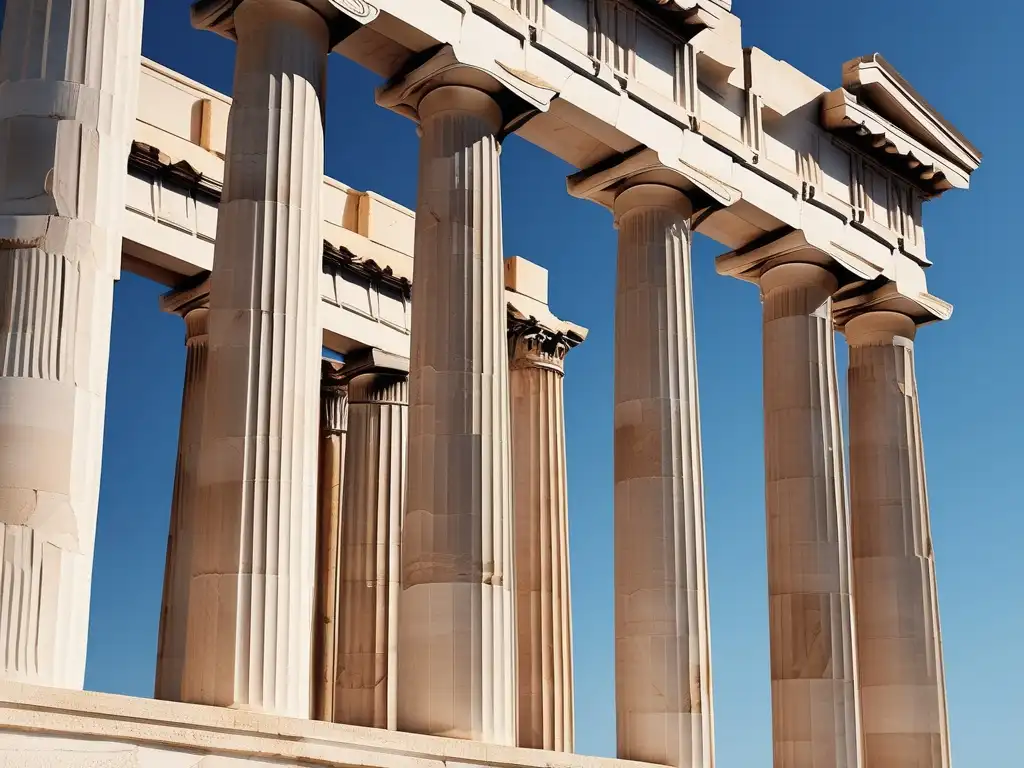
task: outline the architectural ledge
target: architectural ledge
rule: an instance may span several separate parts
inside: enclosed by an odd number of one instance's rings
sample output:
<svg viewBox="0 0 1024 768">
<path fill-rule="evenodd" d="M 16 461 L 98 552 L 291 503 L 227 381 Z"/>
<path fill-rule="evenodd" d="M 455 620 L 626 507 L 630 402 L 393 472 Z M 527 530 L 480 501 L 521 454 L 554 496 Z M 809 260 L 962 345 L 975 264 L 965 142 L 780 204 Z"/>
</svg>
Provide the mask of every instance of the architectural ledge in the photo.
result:
<svg viewBox="0 0 1024 768">
<path fill-rule="evenodd" d="M 441 768 L 454 764 L 492 768 L 639 768 L 648 764 L 483 743 L 246 712 L 234 709 L 186 704 L 99 693 L 65 690 L 5 682 L 0 685 L 0 707 L 3 723 L 0 733 L 0 762 L 22 765 L 26 755 L 47 753 L 45 764 L 79 766 L 84 765 L 203 768 L 205 757 L 215 758 L 208 765 L 222 765 L 216 758 L 227 757 L 292 765 L 324 765 L 366 768 Z"/>
<path fill-rule="evenodd" d="M 326 21 L 331 31 L 331 48 L 360 27 L 374 20 L 379 15 L 379 9 L 365 0 L 286 0 L 290 2 L 301 2 L 321 14 Z M 195 28 L 214 32 L 229 39 L 236 40 L 234 16 L 236 10 L 245 0 L 196 0 L 191 7 L 192 24 Z"/>
<path fill-rule="evenodd" d="M 983 155 L 971 142 L 921 96 L 880 54 L 872 54 L 846 63 L 843 68 L 843 87 L 880 115 L 958 167 L 969 176 L 980 164 Z"/>
<path fill-rule="evenodd" d="M 130 150 L 127 168 L 131 171 L 137 171 L 158 178 L 195 195 L 205 196 L 219 202 L 222 191 L 222 184 L 221 180 L 205 174 L 195 168 L 187 160 L 176 160 L 163 152 L 157 147 L 133 140 Z"/>
<path fill-rule="evenodd" d="M 821 121 L 824 128 L 838 133 L 867 154 L 912 182 L 930 196 L 937 196 L 952 188 L 968 189 L 971 174 L 978 166 L 965 168 L 927 147 L 912 135 L 875 112 L 845 88 L 839 88 L 825 95 L 822 101 Z"/>
</svg>

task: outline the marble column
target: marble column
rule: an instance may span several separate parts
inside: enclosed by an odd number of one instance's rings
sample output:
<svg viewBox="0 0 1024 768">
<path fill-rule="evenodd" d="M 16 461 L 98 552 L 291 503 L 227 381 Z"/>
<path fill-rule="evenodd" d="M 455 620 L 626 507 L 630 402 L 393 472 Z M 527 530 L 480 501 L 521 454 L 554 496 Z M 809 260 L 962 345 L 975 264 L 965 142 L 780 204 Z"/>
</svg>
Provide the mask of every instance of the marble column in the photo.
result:
<svg viewBox="0 0 1024 768">
<path fill-rule="evenodd" d="M 143 0 L 6 0 L 0 46 L 0 418 L 0 679 L 80 689 L 84 682 L 92 570 L 99 491 L 113 288 L 119 276 L 126 162 L 134 130 L 140 59 Z"/>
<path fill-rule="evenodd" d="M 197 514 L 201 514 L 198 496 L 199 453 L 204 411 L 207 375 L 208 325 L 208 309 L 204 302 L 202 306 L 187 306 L 181 311 L 186 325 L 186 356 L 177 459 L 172 497 L 156 667 L 155 698 L 174 701 L 181 701 L 181 682 L 184 663 L 190 586 L 192 578 L 191 559 Z"/>
<path fill-rule="evenodd" d="M 244 0 L 234 11 L 237 46 L 234 91 L 228 126 L 225 181 L 219 213 L 214 266 L 211 274 L 209 376 L 201 455 L 200 484 L 204 511 L 194 551 L 183 696 L 188 701 L 300 717 L 311 715 L 311 646 L 315 571 L 317 452 L 321 335 L 318 318 L 318 285 L 322 252 L 320 200 L 323 174 L 322 96 L 328 48 L 328 28 L 321 15 L 302 3 L 289 0 Z"/>
<path fill-rule="evenodd" d="M 325 359 L 322 364 L 320 441 L 319 462 L 316 588 L 313 673 L 314 679 L 314 718 L 333 722 L 336 709 L 337 660 L 340 626 L 339 622 L 340 600 L 339 580 L 341 572 L 341 522 L 348 426 L 348 387 L 342 380 L 340 368 Z"/>
<path fill-rule="evenodd" d="M 503 124 L 500 110 L 489 94 L 464 86 L 443 86 L 426 94 L 419 106 L 421 139 L 415 249 L 416 295 L 412 303 L 408 501 L 402 536 L 402 592 L 400 601 L 397 723 L 400 730 L 514 745 L 516 736 L 514 624 L 508 366 L 503 271 L 498 132 Z"/>
<path fill-rule="evenodd" d="M 857 641 L 865 768 L 948 768 L 950 760 L 940 629 L 914 355 L 915 322 L 897 312 L 873 311 L 850 319 L 844 329 L 849 344 L 850 460 L 852 547 Z"/>
<path fill-rule="evenodd" d="M 563 337 L 532 324 L 509 322 L 511 362 L 510 379 L 513 459 L 518 677 L 518 746 L 572 753 L 574 743 L 574 714 L 568 536 L 568 512 L 563 382 L 565 356 L 571 344 Z"/>
<path fill-rule="evenodd" d="M 763 301 L 763 359 L 767 544 L 774 765 L 778 768 L 860 768 L 860 759 L 850 572 L 849 521 L 846 499 L 842 431 L 836 369 L 831 297 L 839 283 L 825 267 L 804 263 L 787 263 L 769 269 L 759 279 Z"/>
<path fill-rule="evenodd" d="M 339 635 L 335 722 L 394 729 L 397 716 L 397 621 L 400 583 L 400 538 L 406 486 L 406 452 L 408 436 L 408 383 L 406 375 L 374 373 L 357 376 L 350 382 L 350 447 L 347 455 L 346 484 L 342 519 Z"/>
<path fill-rule="evenodd" d="M 690 261 L 690 203 L 682 193 L 664 185 L 644 184 L 625 189 L 614 202 L 619 235 L 616 307 L 614 416 L 616 697 L 619 757 L 684 768 L 711 768 L 714 763 L 710 647 L 700 429 Z"/>
</svg>

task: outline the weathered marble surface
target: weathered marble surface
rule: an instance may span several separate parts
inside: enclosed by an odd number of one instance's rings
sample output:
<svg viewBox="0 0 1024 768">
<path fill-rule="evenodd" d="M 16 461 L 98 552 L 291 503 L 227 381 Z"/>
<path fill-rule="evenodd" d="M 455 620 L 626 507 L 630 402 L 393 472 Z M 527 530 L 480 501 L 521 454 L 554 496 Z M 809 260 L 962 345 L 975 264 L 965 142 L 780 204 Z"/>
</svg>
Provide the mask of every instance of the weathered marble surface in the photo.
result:
<svg viewBox="0 0 1024 768">
<path fill-rule="evenodd" d="M 8 768 L 246 768 L 257 767 L 294 768 L 313 765 L 358 766 L 365 768 L 622 768 L 639 768 L 646 764 L 575 755 L 285 717 L 217 707 L 211 707 L 87 692 L 78 692 L 0 682 L 0 764 Z"/>
<path fill-rule="evenodd" d="M 714 764 L 710 643 L 702 467 L 690 255 L 690 203 L 680 191 L 662 185 L 642 184 L 620 194 L 615 204 L 619 238 L 615 328 L 615 566 L 616 694 L 619 756 L 686 768 L 711 768 Z"/>
<path fill-rule="evenodd" d="M 851 588 L 849 527 L 831 297 L 839 283 L 829 270 L 813 264 L 792 262 L 769 268 L 760 280 L 763 303 L 763 358 L 767 547 L 774 768 L 860 768 L 860 757 Z"/>
<path fill-rule="evenodd" d="M 856 316 L 846 324 L 845 333 L 849 344 L 850 464 L 853 570 L 857 613 L 856 629 L 866 768 L 949 768 L 950 752 L 940 626 L 914 353 L 915 322 L 897 312 L 875 311 Z"/>
<path fill-rule="evenodd" d="M 504 292 L 498 131 L 503 123 L 500 109 L 489 95 L 469 87 L 447 86 L 431 91 L 418 106 L 421 123 L 419 191 L 415 251 L 417 293 L 413 305 L 410 375 L 408 499 L 403 527 L 398 666 L 398 728 L 403 730 L 511 745 L 516 739 L 512 502 L 505 296 Z"/>
</svg>

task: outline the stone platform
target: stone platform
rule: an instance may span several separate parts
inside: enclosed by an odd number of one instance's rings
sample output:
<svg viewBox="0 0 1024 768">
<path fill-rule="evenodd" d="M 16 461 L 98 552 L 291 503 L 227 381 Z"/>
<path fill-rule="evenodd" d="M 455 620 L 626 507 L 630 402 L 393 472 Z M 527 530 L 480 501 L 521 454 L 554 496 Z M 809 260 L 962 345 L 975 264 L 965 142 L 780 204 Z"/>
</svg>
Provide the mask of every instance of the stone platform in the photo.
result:
<svg viewBox="0 0 1024 768">
<path fill-rule="evenodd" d="M 495 745 L 210 707 L 99 693 L 64 690 L 12 683 L 0 683 L 0 765 L 30 768 L 244 768 L 266 765 L 284 766 L 323 765 L 375 768 L 431 768 L 480 766 L 538 768 L 638 768 L 645 763 Z"/>
</svg>

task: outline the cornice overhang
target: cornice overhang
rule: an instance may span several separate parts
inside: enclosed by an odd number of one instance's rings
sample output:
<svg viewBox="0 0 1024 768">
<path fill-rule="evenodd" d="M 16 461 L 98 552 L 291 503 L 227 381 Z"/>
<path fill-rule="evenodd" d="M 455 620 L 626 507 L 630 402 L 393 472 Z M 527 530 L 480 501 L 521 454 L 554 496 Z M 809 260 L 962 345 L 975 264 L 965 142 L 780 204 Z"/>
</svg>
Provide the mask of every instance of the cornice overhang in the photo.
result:
<svg viewBox="0 0 1024 768">
<path fill-rule="evenodd" d="M 714 29 L 719 25 L 722 16 L 730 13 L 732 0 L 641 0 L 640 4 L 645 6 L 649 9 L 661 11 L 671 18 L 676 17 L 685 25 Z"/>
<path fill-rule="evenodd" d="M 185 161 L 176 161 L 156 147 L 133 141 L 128 160 L 128 169 L 151 177 L 191 195 L 205 197 L 214 203 L 219 203 L 222 192 L 222 185 L 220 181 L 204 176 Z M 386 286 L 399 292 L 408 299 L 411 294 L 411 283 L 407 278 L 396 276 L 390 266 L 381 266 L 371 259 L 363 259 L 346 247 L 332 244 L 325 240 L 323 244 L 323 264 L 328 270 L 343 271 L 367 280 L 374 284 Z M 170 312 L 179 311 L 169 305 L 165 307 L 163 298 L 161 306 Z M 183 288 L 179 287 L 166 296 L 179 294 Z"/>
<path fill-rule="evenodd" d="M 219 201 L 222 193 L 222 182 L 206 176 L 192 167 L 186 160 L 176 161 L 156 147 L 133 140 L 127 163 L 128 170 L 143 173 L 196 195 L 209 198 L 214 201 Z"/>
<path fill-rule="evenodd" d="M 971 170 L 966 169 L 923 144 L 917 139 L 864 104 L 853 94 L 843 87 L 823 95 L 820 121 L 825 129 L 836 133 L 869 156 L 911 182 L 929 196 L 937 196 L 950 189 L 969 189 Z"/>
<path fill-rule="evenodd" d="M 886 280 L 876 280 L 851 284 L 840 289 L 835 295 L 833 301 L 834 318 L 838 330 L 842 330 L 849 321 L 859 315 L 873 311 L 893 311 L 910 317 L 918 326 L 949 319 L 953 312 L 953 305 L 927 292 L 903 292 L 897 283 Z"/>
<path fill-rule="evenodd" d="M 872 54 L 847 62 L 843 67 L 843 88 L 856 96 L 859 101 L 950 163 L 956 165 L 967 177 L 978 168 L 983 154 L 950 122 L 933 107 L 879 54 Z"/>
<path fill-rule="evenodd" d="M 502 111 L 504 122 L 503 135 L 513 132 L 536 114 L 547 112 L 552 101 L 558 94 L 558 89 L 530 73 L 520 70 L 511 64 L 495 59 L 493 53 L 480 49 L 470 40 L 454 45 L 448 44 L 432 49 L 424 55 L 412 57 L 408 65 L 375 91 L 375 100 L 378 105 L 394 111 L 418 122 L 418 106 L 423 97 L 432 90 L 443 85 L 460 85 L 478 89 L 492 95 Z"/>
<path fill-rule="evenodd" d="M 278 0 L 282 2 L 300 2 L 318 12 L 327 22 L 330 33 L 330 49 L 360 27 L 373 21 L 379 14 L 379 9 L 366 0 Z M 191 20 L 194 28 L 210 31 L 232 40 L 236 40 L 234 17 L 235 11 L 246 0 L 196 0 L 191 7 Z"/>
</svg>

